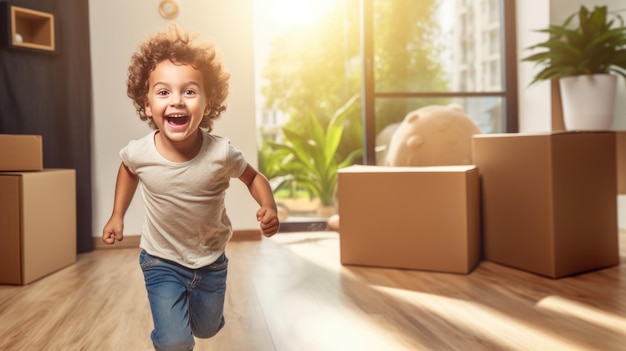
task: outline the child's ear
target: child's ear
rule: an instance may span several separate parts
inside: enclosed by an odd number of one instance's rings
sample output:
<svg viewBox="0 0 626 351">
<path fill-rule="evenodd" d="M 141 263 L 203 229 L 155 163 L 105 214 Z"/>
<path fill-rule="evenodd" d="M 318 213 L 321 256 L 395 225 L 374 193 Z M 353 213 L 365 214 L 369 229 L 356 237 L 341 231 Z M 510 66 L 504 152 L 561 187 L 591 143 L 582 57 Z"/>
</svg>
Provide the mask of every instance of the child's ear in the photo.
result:
<svg viewBox="0 0 626 351">
<path fill-rule="evenodd" d="M 150 102 L 146 99 L 144 102 L 144 105 L 145 115 L 148 116 L 152 117 L 152 112 L 149 103 Z"/>
</svg>

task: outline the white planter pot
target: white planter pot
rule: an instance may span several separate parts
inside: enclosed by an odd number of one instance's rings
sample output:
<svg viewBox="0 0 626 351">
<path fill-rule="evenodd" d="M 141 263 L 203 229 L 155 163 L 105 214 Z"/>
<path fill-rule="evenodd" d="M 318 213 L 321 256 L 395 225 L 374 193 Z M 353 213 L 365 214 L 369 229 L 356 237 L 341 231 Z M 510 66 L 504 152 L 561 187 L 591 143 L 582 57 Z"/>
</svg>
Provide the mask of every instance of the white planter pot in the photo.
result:
<svg viewBox="0 0 626 351">
<path fill-rule="evenodd" d="M 585 75 L 560 78 L 559 83 L 560 87 L 564 123 L 566 130 L 609 130 L 613 124 L 617 84 L 617 76 L 609 74 L 596 74 L 592 75 Z"/>
</svg>

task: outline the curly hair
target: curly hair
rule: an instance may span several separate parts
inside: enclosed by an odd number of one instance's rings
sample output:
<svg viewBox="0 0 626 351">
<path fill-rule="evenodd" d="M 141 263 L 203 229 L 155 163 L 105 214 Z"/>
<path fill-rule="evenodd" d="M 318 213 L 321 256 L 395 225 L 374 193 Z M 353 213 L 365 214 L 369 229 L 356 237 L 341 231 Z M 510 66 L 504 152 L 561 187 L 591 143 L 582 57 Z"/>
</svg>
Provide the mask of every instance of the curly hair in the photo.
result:
<svg viewBox="0 0 626 351">
<path fill-rule="evenodd" d="M 132 55 L 130 64 L 128 68 L 127 94 L 132 100 L 140 119 L 147 122 L 153 130 L 158 128 L 150 116 L 145 114 L 145 103 L 149 88 L 148 83 L 149 74 L 155 69 L 157 64 L 165 60 L 169 60 L 176 64 L 188 64 L 202 73 L 205 90 L 206 98 L 210 105 L 210 111 L 202 119 L 199 127 L 212 131 L 213 123 L 226 108 L 225 101 L 229 92 L 229 82 L 230 74 L 226 69 L 216 46 L 213 42 L 200 40 L 197 33 L 184 32 L 177 25 L 172 24 L 164 31 L 158 32 L 141 44 L 136 52 Z"/>
</svg>

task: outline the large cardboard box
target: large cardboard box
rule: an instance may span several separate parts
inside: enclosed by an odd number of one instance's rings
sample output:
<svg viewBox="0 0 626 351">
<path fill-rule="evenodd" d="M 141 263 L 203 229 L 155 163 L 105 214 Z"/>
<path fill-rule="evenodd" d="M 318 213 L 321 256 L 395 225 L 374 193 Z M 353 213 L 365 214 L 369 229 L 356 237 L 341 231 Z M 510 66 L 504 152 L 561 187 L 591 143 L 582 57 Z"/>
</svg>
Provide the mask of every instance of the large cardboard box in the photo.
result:
<svg viewBox="0 0 626 351">
<path fill-rule="evenodd" d="M 473 159 L 481 175 L 483 240 L 484 259 L 553 278 L 557 278 L 619 264 L 618 245 L 616 178 L 616 153 L 615 134 L 611 132 L 554 132 L 530 134 L 486 134 L 473 136 Z"/>
<path fill-rule="evenodd" d="M 338 183 L 340 255 L 342 264 L 348 264 L 458 273 L 470 273 L 480 260 L 479 215 L 479 175 L 475 166 L 405 167 L 352 166 L 340 170 Z"/>
<path fill-rule="evenodd" d="M 0 171 L 41 171 L 43 168 L 43 154 L 42 137 L 39 135 L 26 135 L 0 134 Z"/>
<path fill-rule="evenodd" d="M 71 264 L 76 261 L 76 198 L 75 171 L 70 169 L 46 169 L 39 172 L 0 172 L 0 243 L 0 284 L 26 284 Z"/>
</svg>

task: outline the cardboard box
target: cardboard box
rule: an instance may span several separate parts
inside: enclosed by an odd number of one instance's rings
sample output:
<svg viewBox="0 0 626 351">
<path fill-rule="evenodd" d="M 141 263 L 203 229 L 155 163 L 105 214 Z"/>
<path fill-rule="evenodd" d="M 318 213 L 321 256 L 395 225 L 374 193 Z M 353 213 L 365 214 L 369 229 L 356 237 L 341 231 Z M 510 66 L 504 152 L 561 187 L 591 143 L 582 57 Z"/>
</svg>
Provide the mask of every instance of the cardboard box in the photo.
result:
<svg viewBox="0 0 626 351">
<path fill-rule="evenodd" d="M 342 264 L 348 264 L 458 273 L 470 273 L 480 259 L 479 216 L 479 174 L 475 166 L 401 167 L 352 166 L 339 170 L 338 175 L 340 254 Z"/>
<path fill-rule="evenodd" d="M 41 171 L 43 168 L 43 154 L 42 137 L 39 135 L 24 135 L 0 134 L 0 171 Z"/>
<path fill-rule="evenodd" d="M 46 169 L 40 172 L 0 172 L 0 242 L 0 284 L 26 284 L 71 264 L 76 261 L 76 198 L 75 171 L 70 169 Z"/>
<path fill-rule="evenodd" d="M 626 194 L 626 131 L 620 131 L 616 133 L 617 159 L 617 172 L 618 190 L 618 194 Z"/>
<path fill-rule="evenodd" d="M 533 134 L 486 134 L 473 136 L 473 159 L 481 174 L 483 241 L 484 259 L 553 278 L 557 278 L 615 265 L 619 263 L 617 217 L 615 132 L 554 132 Z"/>
</svg>

